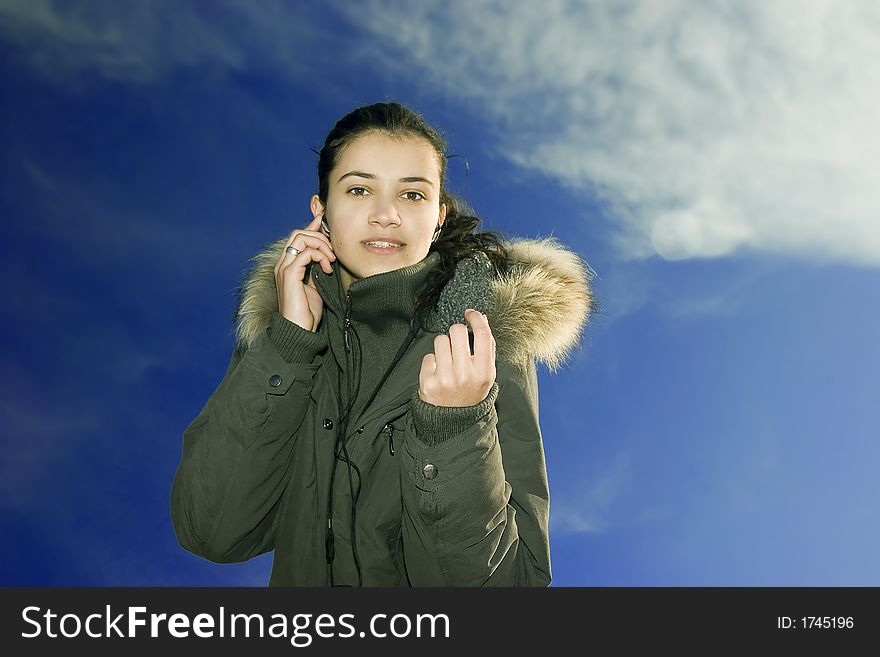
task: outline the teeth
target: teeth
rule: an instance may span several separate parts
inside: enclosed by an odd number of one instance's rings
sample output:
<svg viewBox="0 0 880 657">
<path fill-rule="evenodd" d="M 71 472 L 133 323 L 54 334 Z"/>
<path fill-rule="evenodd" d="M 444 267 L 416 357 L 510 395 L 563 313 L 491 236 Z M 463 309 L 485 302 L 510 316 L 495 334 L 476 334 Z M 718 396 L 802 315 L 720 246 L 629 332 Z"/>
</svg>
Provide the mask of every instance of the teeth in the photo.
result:
<svg viewBox="0 0 880 657">
<path fill-rule="evenodd" d="M 399 246 L 398 244 L 387 242 L 368 242 L 365 244 L 367 244 L 383 248 L 394 247 Z"/>
</svg>

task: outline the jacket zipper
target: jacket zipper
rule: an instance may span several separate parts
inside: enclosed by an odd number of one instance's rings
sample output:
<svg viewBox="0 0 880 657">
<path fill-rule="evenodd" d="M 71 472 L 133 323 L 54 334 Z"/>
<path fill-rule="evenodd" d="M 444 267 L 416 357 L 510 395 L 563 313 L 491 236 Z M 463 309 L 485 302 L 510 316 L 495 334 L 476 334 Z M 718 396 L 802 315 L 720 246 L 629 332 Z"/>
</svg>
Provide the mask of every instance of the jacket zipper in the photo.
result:
<svg viewBox="0 0 880 657">
<path fill-rule="evenodd" d="M 350 318 L 351 310 L 350 291 L 346 291 L 346 310 L 344 318 L 344 338 L 345 348 L 347 352 L 351 353 L 351 344 L 350 340 L 351 320 Z"/>
<path fill-rule="evenodd" d="M 394 429 L 393 425 L 387 422 L 384 428 L 388 432 L 389 447 L 390 456 L 394 456 L 395 452 L 394 451 L 393 435 Z"/>
</svg>

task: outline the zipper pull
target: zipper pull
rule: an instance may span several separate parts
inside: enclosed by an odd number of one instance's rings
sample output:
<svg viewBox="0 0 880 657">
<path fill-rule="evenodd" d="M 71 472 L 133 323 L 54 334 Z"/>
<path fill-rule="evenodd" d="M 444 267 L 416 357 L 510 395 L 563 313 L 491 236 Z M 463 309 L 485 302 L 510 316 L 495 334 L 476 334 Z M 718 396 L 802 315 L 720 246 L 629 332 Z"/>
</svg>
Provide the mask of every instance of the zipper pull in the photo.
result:
<svg viewBox="0 0 880 657">
<path fill-rule="evenodd" d="M 328 518 L 328 526 L 325 538 L 325 556 L 328 564 L 333 562 L 335 558 L 335 540 L 332 528 L 332 520 Z"/>
<path fill-rule="evenodd" d="M 391 456 L 394 456 L 395 452 L 394 451 L 393 435 L 394 427 L 390 422 L 385 425 L 385 429 L 388 433 L 389 445 L 389 451 Z"/>
<path fill-rule="evenodd" d="M 350 315 L 351 311 L 350 292 L 346 292 L 346 311 L 344 319 L 344 342 L 346 351 L 351 352 L 350 332 L 351 328 L 351 324 Z"/>
</svg>

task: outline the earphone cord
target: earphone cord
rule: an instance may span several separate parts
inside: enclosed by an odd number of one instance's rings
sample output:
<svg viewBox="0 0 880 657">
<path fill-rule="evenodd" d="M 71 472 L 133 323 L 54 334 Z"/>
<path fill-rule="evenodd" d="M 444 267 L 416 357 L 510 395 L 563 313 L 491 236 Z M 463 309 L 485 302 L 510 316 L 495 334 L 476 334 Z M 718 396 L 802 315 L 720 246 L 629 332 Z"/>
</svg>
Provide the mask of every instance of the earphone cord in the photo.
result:
<svg viewBox="0 0 880 657">
<path fill-rule="evenodd" d="M 349 482 L 351 491 L 351 464 L 346 448 L 347 428 L 350 414 L 354 403 L 355 397 L 348 388 L 350 394 L 347 406 L 340 420 L 334 447 L 333 466 L 331 473 L 327 509 L 328 526 L 325 541 L 325 554 L 328 565 L 330 586 L 334 586 L 333 563 L 335 556 L 335 537 L 332 522 L 334 482 L 338 463 L 341 459 L 349 465 Z M 337 393 L 340 400 L 342 399 L 342 384 L 341 379 L 342 375 L 341 370 L 337 379 Z M 361 577 L 359 561 L 355 552 L 355 561 L 358 571 L 358 580 L 360 585 Z M 345 454 L 344 458 L 339 451 L 340 445 Z M 354 538 L 352 534 L 352 545 L 354 551 Z M 359 378 L 356 391 L 359 391 Z M 359 479 L 360 474 L 358 470 Z"/>
<path fill-rule="evenodd" d="M 358 586 L 363 586 L 361 567 L 356 545 L 356 506 L 361 488 L 362 477 L 357 465 L 352 462 L 347 451 L 347 426 L 355 398 L 351 396 L 344 416 L 341 422 L 334 449 L 333 469 L 331 474 L 327 508 L 328 524 L 325 546 L 326 558 L 329 570 L 330 585 L 333 586 L 333 561 L 335 557 L 335 540 L 332 524 L 332 504 L 336 467 L 339 460 L 346 462 L 348 466 L 349 478 L 349 487 L 351 499 L 351 541 L 353 556 L 358 575 Z M 364 408 L 368 408 L 374 400 L 384 383 L 417 335 L 418 330 L 413 321 L 406 339 L 402 343 L 397 353 L 370 396 Z M 352 332 L 356 338 L 359 357 L 363 356 L 359 338 L 352 326 Z M 355 490 L 351 473 L 353 468 L 358 475 L 357 490 Z M 338 391 L 341 400 L 341 380 L 338 380 Z M 359 391 L 360 378 L 358 375 L 357 380 L 357 391 Z M 339 454 L 340 443 L 344 456 Z"/>
</svg>

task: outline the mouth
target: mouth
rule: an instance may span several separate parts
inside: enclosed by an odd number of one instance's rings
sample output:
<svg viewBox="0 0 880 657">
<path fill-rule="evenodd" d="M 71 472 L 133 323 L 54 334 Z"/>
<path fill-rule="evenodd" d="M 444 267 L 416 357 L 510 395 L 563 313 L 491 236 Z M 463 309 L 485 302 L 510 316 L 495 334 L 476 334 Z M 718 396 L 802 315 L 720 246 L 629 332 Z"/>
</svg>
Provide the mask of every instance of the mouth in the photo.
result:
<svg viewBox="0 0 880 657">
<path fill-rule="evenodd" d="M 366 249 L 374 253 L 385 255 L 396 253 L 402 249 L 404 245 L 395 242 L 377 241 L 370 241 L 368 242 L 362 242 L 362 243 Z"/>
</svg>

